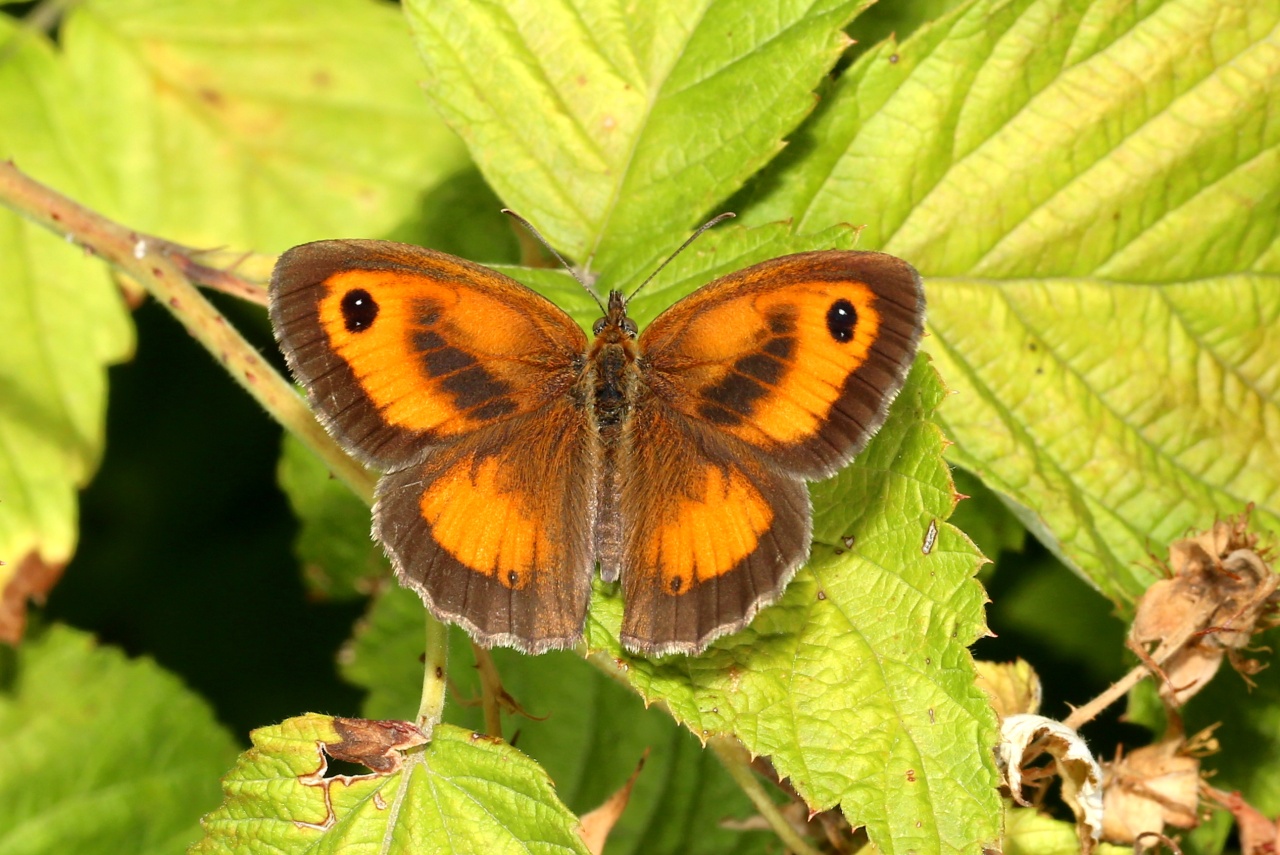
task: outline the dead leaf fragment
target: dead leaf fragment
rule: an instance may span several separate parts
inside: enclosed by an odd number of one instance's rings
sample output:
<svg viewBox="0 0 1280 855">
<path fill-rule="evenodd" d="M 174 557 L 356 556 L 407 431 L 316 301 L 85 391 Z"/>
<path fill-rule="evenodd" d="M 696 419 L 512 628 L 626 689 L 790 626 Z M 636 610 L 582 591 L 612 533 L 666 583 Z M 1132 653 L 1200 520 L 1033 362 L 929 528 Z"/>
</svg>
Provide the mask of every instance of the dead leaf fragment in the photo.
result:
<svg viewBox="0 0 1280 855">
<path fill-rule="evenodd" d="M 1153 584 L 1141 598 L 1130 633 L 1129 645 L 1161 679 L 1160 695 L 1169 705 L 1182 706 L 1214 676 L 1225 656 L 1246 680 L 1264 666 L 1242 654 L 1254 634 L 1274 625 L 1277 586 L 1280 578 L 1267 564 L 1267 551 L 1258 549 L 1258 535 L 1248 530 L 1248 512 L 1216 523 L 1210 531 L 1172 543 L 1169 550 L 1169 569 L 1172 575 Z"/>
<path fill-rule="evenodd" d="M 46 596 L 60 578 L 65 567 L 65 562 L 47 562 L 36 552 L 30 552 L 9 567 L 0 567 L 0 580 L 3 584 L 3 589 L 0 593 L 0 642 L 16 645 L 20 643 L 26 627 L 28 601 L 43 603 Z"/>
<path fill-rule="evenodd" d="M 392 720 L 371 720 L 335 717 L 331 721 L 339 739 L 335 741 L 317 741 L 316 747 L 319 763 L 314 771 L 298 776 L 299 782 L 307 786 L 320 788 L 324 797 L 325 815 L 319 822 L 292 820 L 297 827 L 323 832 L 332 828 L 338 819 L 334 810 L 332 787 L 349 786 L 356 781 L 378 776 L 393 774 L 401 769 L 404 761 L 401 752 L 427 742 L 428 738 L 419 728 L 407 722 Z M 362 765 L 372 770 L 372 775 L 329 775 L 329 758 Z"/>
<path fill-rule="evenodd" d="M 1206 786 L 1204 790 L 1207 796 L 1232 813 L 1238 828 L 1240 840 L 1240 848 L 1244 855 L 1275 855 L 1280 842 L 1280 821 L 1271 819 L 1243 799 L 1239 792 L 1229 793 Z"/>
<path fill-rule="evenodd" d="M 1101 769 L 1078 733 L 1059 722 L 1038 715 L 1018 714 L 1002 719 L 1000 744 L 997 748 L 997 762 L 1013 799 L 1019 804 L 1027 806 L 1022 794 L 1024 776 L 1031 775 L 1030 761 L 1045 753 L 1051 756 L 1061 780 L 1062 797 L 1074 813 L 1082 855 L 1091 853 L 1101 838 L 1104 813 Z"/>
<path fill-rule="evenodd" d="M 403 764 L 403 751 L 426 743 L 428 739 L 420 729 L 408 722 L 392 720 L 372 720 L 336 717 L 332 720 L 334 728 L 341 741 L 324 744 L 325 752 L 334 759 L 361 764 L 380 775 L 389 775 L 399 771 Z"/>
<path fill-rule="evenodd" d="M 647 748 L 636 768 L 625 783 L 598 807 L 583 815 L 580 820 L 579 834 L 589 851 L 595 855 L 601 855 L 609 834 L 627 806 L 635 782 L 643 767 L 648 754 Z"/>
<path fill-rule="evenodd" d="M 1042 697 L 1042 689 L 1038 675 L 1028 662 L 1020 658 L 1010 663 L 1000 663 L 978 660 L 974 662 L 977 672 L 977 684 L 987 695 L 993 707 L 1001 718 L 1024 713 L 1037 714 L 1039 710 Z"/>
<path fill-rule="evenodd" d="M 1194 828 L 1199 823 L 1197 814 L 1200 760 L 1189 751 L 1185 740 L 1179 736 L 1138 749 L 1107 764 L 1104 776 L 1104 838 L 1111 842 L 1134 843 L 1143 833 L 1160 833 L 1166 825 L 1182 829 Z"/>
</svg>

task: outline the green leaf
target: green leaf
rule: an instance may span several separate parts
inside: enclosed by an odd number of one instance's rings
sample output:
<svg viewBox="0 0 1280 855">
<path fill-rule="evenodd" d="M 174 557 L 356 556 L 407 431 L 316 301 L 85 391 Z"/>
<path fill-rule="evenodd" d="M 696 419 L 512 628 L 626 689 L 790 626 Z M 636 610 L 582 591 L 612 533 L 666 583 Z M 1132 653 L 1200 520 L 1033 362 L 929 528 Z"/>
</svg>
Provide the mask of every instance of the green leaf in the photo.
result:
<svg viewBox="0 0 1280 855">
<path fill-rule="evenodd" d="M 1084 568 L 1093 582 L 1118 603 L 1137 597 L 1154 579 L 1144 559 L 1187 531 L 1256 503 L 1254 521 L 1263 530 L 1280 525 L 1280 359 L 1280 276 L 1244 275 L 1171 285 L 1128 285 L 1100 282 L 937 280 L 931 295 L 932 334 L 928 346 L 957 393 L 956 405 L 943 412 L 944 431 L 958 441 L 951 458 L 1029 506 L 1024 521 L 1073 566 Z M 972 316 L 986 319 L 979 329 Z"/>
<path fill-rule="evenodd" d="M 658 708 L 645 708 L 636 696 L 569 652 L 530 657 L 500 649 L 491 652 L 506 689 L 530 714 L 504 716 L 504 735 L 545 768 L 565 803 L 579 815 L 596 807 L 625 782 L 643 756 L 646 763 L 634 786 L 628 806 L 609 836 L 609 852 L 618 855 L 631 852 L 750 853 L 770 851 L 774 838 L 768 833 L 732 831 L 719 826 L 722 818 L 746 819 L 755 810 L 711 754 L 702 750 L 696 738 Z M 374 718 L 411 716 L 417 708 L 422 665 L 424 607 L 416 595 L 397 586 L 379 594 L 342 659 L 344 676 L 369 691 L 363 714 Z M 475 703 L 481 692 L 464 632 L 451 631 L 450 696 L 445 715 L 448 722 L 470 729 L 483 729 L 483 713 Z"/>
<path fill-rule="evenodd" d="M 881 45 L 854 64 L 766 181 L 746 219 L 755 223 L 791 214 L 803 230 L 843 221 L 867 224 L 863 242 L 907 258 L 925 274 L 930 334 L 923 343 L 958 396 L 941 417 L 956 461 L 1008 496 L 1035 534 L 1120 604 L 1130 601 L 1151 579 L 1135 575 L 1136 562 L 1183 532 L 1255 502 L 1263 526 L 1280 521 L 1280 427 L 1276 329 L 1280 307 L 1280 126 L 1268 119 L 1280 106 L 1280 9 L 1267 2 L 1062 0 L 973 1 L 900 45 Z"/>
<path fill-rule="evenodd" d="M 133 348 L 132 328 L 121 297 L 100 263 L 45 231 L 6 211 L 0 211 L 0 326 L 5 332 L 0 354 L 0 539 L 1 638 L 15 643 L 21 635 L 27 595 L 41 596 L 56 581 L 76 542 L 76 492 L 93 474 L 102 451 L 107 365 L 129 357 Z M 74 84 L 58 61 L 52 45 L 40 36 L 16 29 L 7 18 L 0 17 L 0 41 L 7 56 L 0 64 L 0 114 L 24 119 L 0 123 L 0 157 L 12 159 L 30 172 L 73 192 L 91 194 L 93 186 L 83 170 L 84 146 L 90 135 L 75 107 Z"/>
<path fill-rule="evenodd" d="M 348 598 L 368 593 L 376 583 L 390 575 L 389 565 L 380 546 L 372 540 L 370 509 L 347 485 L 333 477 L 326 466 L 295 437 L 286 435 L 278 471 L 278 480 L 301 524 L 294 546 L 308 586 L 314 593 L 333 598 Z"/>
<path fill-rule="evenodd" d="M 421 193 L 464 164 L 465 154 L 451 133 L 432 114 L 415 82 L 420 72 L 402 21 L 393 7 L 368 0 L 340 0 L 318 4 L 294 0 L 223 0 L 190 4 L 160 4 L 147 0 L 90 0 L 69 11 L 61 36 L 79 99 L 92 116 L 96 151 L 91 166 L 102 171 L 109 183 L 109 212 L 136 227 L 196 246 L 231 246 L 271 251 L 320 237 L 380 235 L 411 214 Z"/>
<path fill-rule="evenodd" d="M 1008 807 L 1005 819 L 1005 832 L 1000 851 L 1006 855 L 1075 855 L 1081 851 L 1081 844 L 1074 824 L 1063 820 L 1055 819 L 1032 808 Z M 1132 855 L 1132 847 L 1103 843 L 1091 850 L 1098 855 Z"/>
<path fill-rule="evenodd" d="M 31 176 L 135 227 L 195 245 L 279 249 L 308 238 L 385 232 L 411 212 L 421 192 L 465 164 L 465 152 L 425 102 L 415 82 L 417 62 L 401 18 L 384 4 L 354 0 L 315 5 L 295 0 L 226 0 L 197 4 L 159 4 L 145 0 L 74 3 L 59 33 L 61 53 L 42 37 L 1 18 L 0 114 L 23 117 L 0 126 L 0 157 L 11 158 Z M 121 298 L 99 262 L 53 236 L 0 211 L 0 320 L 7 334 L 0 355 L 0 545 L 0 586 L 5 592 L 0 637 L 16 640 L 22 630 L 24 601 L 51 587 L 76 546 L 75 489 L 89 481 L 101 453 L 107 364 L 127 359 L 133 350 L 132 329 Z"/>
<path fill-rule="evenodd" d="M 860 4 L 854 0 L 823 0 L 772 7 L 767 15 L 747 0 L 641 4 L 624 8 L 606 3 L 524 1 L 502 4 L 408 2 L 406 10 L 429 74 L 427 92 L 443 116 L 464 140 L 483 173 L 505 202 L 528 218 L 564 253 L 614 274 L 622 264 L 641 264 L 675 246 L 717 200 L 726 198 L 778 151 L 784 137 L 813 106 L 813 90 L 848 41 L 840 31 Z"/>
<path fill-rule="evenodd" d="M 989 488 L 980 480 L 964 469 L 955 469 L 952 474 L 957 491 L 966 497 L 957 506 L 949 521 L 972 539 L 981 552 L 995 562 L 1003 551 L 1021 552 L 1025 544 L 1026 530 L 1001 499 L 999 494 Z"/>
<path fill-rule="evenodd" d="M 795 577 L 780 603 L 761 612 L 746 630 L 715 642 L 704 656 L 649 660 L 628 655 L 615 641 L 622 608 L 617 596 L 596 596 L 588 626 L 588 645 L 606 652 L 648 701 L 662 700 L 679 720 L 704 739 L 720 733 L 736 734 L 753 754 L 765 755 L 814 810 L 839 805 L 852 824 L 864 826 L 881 851 L 973 851 L 980 842 L 994 843 L 999 835 L 997 781 L 991 750 L 997 740 L 995 717 L 975 681 L 968 645 L 984 632 L 982 589 L 972 578 L 982 560 L 970 541 L 945 522 L 956 500 L 941 452 L 941 436 L 927 419 L 944 393 L 934 371 L 922 362 L 916 367 L 883 428 L 850 467 L 830 481 L 814 485 L 816 547 L 810 563 Z M 929 546 L 927 532 L 936 527 L 937 539 Z"/>
<path fill-rule="evenodd" d="M 340 852 L 362 847 L 388 853 L 587 853 L 576 831 L 577 818 L 560 803 L 544 771 L 508 744 L 448 725 L 439 725 L 425 748 L 390 751 L 398 767 L 388 773 L 338 775 L 328 771 L 328 759 L 350 743 L 342 720 L 310 713 L 252 732 L 253 747 L 243 754 L 223 782 L 224 804 L 202 820 L 207 835 L 191 852 Z M 357 722 L 363 726 L 400 732 L 405 726 L 395 722 Z"/>
<path fill-rule="evenodd" d="M 856 20 L 848 29 L 849 35 L 855 39 L 854 51 L 869 48 L 886 39 L 904 39 L 917 29 L 960 5 L 962 0 L 917 0 L 911 3 L 875 3 L 859 14 Z"/>
<path fill-rule="evenodd" d="M 0 850 L 9 855 L 44 855 L 51 852 L 177 854 L 198 837 L 197 816 L 218 802 L 217 778 L 233 760 L 237 748 L 204 702 L 150 660 L 129 660 L 115 649 L 98 647 L 89 635 L 55 625 L 15 650 L 3 651 L 13 667 L 0 698 L 0 749 L 5 759 L 0 776 Z"/>
</svg>

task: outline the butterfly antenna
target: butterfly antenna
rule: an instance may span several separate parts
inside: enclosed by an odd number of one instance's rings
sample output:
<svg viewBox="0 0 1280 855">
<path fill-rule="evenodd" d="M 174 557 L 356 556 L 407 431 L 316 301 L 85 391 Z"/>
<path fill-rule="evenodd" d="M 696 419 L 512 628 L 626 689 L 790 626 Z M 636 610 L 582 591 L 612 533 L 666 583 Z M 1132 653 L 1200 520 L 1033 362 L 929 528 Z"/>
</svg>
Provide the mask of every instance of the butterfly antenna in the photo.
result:
<svg viewBox="0 0 1280 855">
<path fill-rule="evenodd" d="M 713 218 L 700 227 L 638 286 L 626 297 L 627 303 L 644 287 L 657 276 L 659 272 L 672 261 L 704 232 L 725 220 L 736 217 L 734 212 L 725 212 Z"/>
<path fill-rule="evenodd" d="M 549 243 L 529 221 L 511 209 L 503 208 L 501 212 L 513 218 L 527 229 L 565 268 L 573 277 L 593 298 L 603 313 L 607 314 L 607 309 L 595 292 L 581 276 L 577 270 L 569 264 L 561 254 L 553 247 Z"/>
</svg>

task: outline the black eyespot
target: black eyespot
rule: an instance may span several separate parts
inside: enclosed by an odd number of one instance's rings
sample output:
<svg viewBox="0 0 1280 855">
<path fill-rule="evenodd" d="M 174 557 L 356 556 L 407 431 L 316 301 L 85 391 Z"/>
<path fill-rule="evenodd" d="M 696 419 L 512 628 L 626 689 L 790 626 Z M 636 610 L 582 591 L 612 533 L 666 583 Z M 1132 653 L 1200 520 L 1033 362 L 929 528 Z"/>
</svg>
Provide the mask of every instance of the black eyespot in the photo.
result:
<svg viewBox="0 0 1280 855">
<path fill-rule="evenodd" d="M 606 326 L 606 318 L 601 317 L 595 321 L 592 328 L 593 335 L 599 336 Z"/>
<path fill-rule="evenodd" d="M 826 320 L 828 331 L 834 340 L 841 343 L 845 343 L 852 340 L 858 319 L 856 310 L 849 300 L 841 298 L 833 303 L 826 314 Z"/>
<path fill-rule="evenodd" d="M 669 586 L 672 593 L 679 593 L 683 587 L 683 578 L 677 576 L 670 580 Z"/>
<path fill-rule="evenodd" d="M 515 571 L 509 571 L 507 576 L 508 582 L 511 587 L 515 587 L 519 581 L 519 574 Z"/>
<path fill-rule="evenodd" d="M 379 306 L 368 292 L 362 289 L 354 289 L 344 294 L 340 304 L 346 330 L 353 333 L 363 331 L 371 327 L 379 312 Z"/>
</svg>

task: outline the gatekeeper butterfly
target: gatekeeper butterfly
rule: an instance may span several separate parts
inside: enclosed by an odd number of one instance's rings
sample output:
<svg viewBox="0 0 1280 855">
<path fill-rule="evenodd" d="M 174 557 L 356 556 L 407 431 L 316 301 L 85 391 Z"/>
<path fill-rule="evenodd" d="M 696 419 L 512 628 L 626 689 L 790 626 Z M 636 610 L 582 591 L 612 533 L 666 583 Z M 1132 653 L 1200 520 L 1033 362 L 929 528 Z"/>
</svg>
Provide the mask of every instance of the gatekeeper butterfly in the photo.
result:
<svg viewBox="0 0 1280 855">
<path fill-rule="evenodd" d="M 761 608 L 777 600 L 811 548 L 811 506 L 805 481 L 828 477 L 851 460 L 880 426 L 913 361 L 923 324 L 924 296 L 917 271 L 896 257 L 877 252 L 815 251 L 775 258 L 715 280 L 676 303 L 639 333 L 621 293 L 612 291 L 590 338 L 555 304 L 500 272 L 440 252 L 383 240 L 326 240 L 295 247 L 279 257 L 269 290 L 270 318 L 286 359 L 327 429 L 353 456 L 385 473 L 378 484 L 373 527 L 403 584 L 418 592 L 437 618 L 462 625 L 477 642 L 535 652 L 572 646 L 582 638 L 593 572 L 620 583 L 625 605 L 620 641 L 641 655 L 698 654 L 715 638 L 744 627 Z"/>
</svg>

